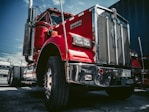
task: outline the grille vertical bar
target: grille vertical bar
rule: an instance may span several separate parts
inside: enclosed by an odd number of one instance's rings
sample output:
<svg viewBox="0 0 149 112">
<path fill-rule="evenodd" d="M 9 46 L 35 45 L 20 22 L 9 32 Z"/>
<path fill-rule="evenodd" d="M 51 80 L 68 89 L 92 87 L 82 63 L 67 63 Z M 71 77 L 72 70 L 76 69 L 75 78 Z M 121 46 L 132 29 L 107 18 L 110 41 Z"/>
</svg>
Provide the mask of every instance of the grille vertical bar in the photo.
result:
<svg viewBox="0 0 149 112">
<path fill-rule="evenodd" d="M 117 36 L 117 28 L 116 21 L 114 21 L 114 28 L 115 38 L 114 36 L 115 40 L 115 47 L 116 59 L 116 65 L 118 65 L 118 46 L 117 39 L 118 41 Z"/>
<path fill-rule="evenodd" d="M 108 64 L 110 64 L 111 57 L 110 56 L 110 46 L 109 33 L 109 21 L 107 16 L 106 19 L 106 23 L 107 27 L 106 25 L 107 33 L 107 44 L 108 50 L 107 48 L 108 52 Z"/>
<path fill-rule="evenodd" d="M 121 31 L 121 36 L 122 40 L 121 38 L 122 42 L 122 48 L 123 60 L 123 65 L 125 65 L 125 58 L 124 45 L 124 41 L 123 32 L 123 28 L 122 24 L 120 25 L 121 29 L 120 27 Z"/>
</svg>

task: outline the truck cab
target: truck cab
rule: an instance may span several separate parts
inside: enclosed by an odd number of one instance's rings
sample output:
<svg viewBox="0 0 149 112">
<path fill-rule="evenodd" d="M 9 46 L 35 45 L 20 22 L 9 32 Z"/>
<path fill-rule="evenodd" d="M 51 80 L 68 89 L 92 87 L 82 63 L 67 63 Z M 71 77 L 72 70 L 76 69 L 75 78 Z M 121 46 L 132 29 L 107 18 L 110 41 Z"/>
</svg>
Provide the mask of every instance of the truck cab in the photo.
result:
<svg viewBox="0 0 149 112">
<path fill-rule="evenodd" d="M 33 52 L 34 56 L 34 60 L 37 61 L 37 58 L 40 51 L 44 43 L 52 36 L 56 34 L 56 32 L 54 32 L 54 30 L 55 26 L 61 23 L 62 21 L 61 16 L 61 12 L 54 8 L 52 9 L 53 8 L 48 8 L 48 9 L 38 16 L 37 17 L 34 28 L 35 32 L 34 33 L 34 54 Z M 68 13 L 64 13 L 64 19 L 66 20 L 68 18 L 72 17 L 73 15 Z"/>
</svg>

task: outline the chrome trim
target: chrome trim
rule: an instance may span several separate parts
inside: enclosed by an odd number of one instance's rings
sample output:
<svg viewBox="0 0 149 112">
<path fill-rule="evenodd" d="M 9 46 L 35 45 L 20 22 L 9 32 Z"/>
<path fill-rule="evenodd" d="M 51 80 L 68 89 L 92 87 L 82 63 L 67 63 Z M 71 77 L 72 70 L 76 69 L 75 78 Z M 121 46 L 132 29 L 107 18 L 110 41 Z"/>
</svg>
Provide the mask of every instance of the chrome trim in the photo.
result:
<svg viewBox="0 0 149 112">
<path fill-rule="evenodd" d="M 95 6 L 94 11 L 94 20 L 95 34 L 95 52 L 96 50 L 95 54 L 96 58 L 95 62 L 98 63 L 99 63 L 99 54 L 100 56 L 99 52 L 99 48 L 98 41 L 99 43 L 98 36 L 98 32 L 97 25 L 98 27 L 97 22 L 98 15 L 97 10 L 97 6 Z"/>
<path fill-rule="evenodd" d="M 97 39 L 98 41 L 97 30 L 97 16 L 98 16 L 96 12 L 96 7 L 93 7 L 92 10 L 92 35 L 93 33 L 92 37 L 93 35 L 94 46 L 95 54 L 94 58 L 94 62 L 97 63 L 98 61 L 98 54 L 97 49 L 98 43 Z"/>
<path fill-rule="evenodd" d="M 123 65 L 125 65 L 125 57 L 124 46 L 124 42 L 123 31 L 123 27 L 121 23 L 120 26 L 121 34 L 122 46 L 122 51 L 123 55 L 122 53 L 123 57 Z"/>
<path fill-rule="evenodd" d="M 123 85 L 127 86 L 127 82 L 130 80 L 132 80 L 131 70 L 129 69 L 123 69 L 119 68 L 109 67 L 98 66 L 94 64 L 78 63 L 68 63 L 70 69 L 66 72 L 68 72 L 66 78 L 68 83 L 72 83 L 84 85 L 91 86 L 105 87 L 118 86 L 125 86 Z M 102 75 L 101 75 L 97 72 L 101 69 L 105 69 L 107 72 L 105 72 L 105 76 L 109 75 L 108 76 L 110 77 L 108 77 L 109 81 L 108 81 L 109 83 L 112 77 L 113 76 L 118 79 L 121 77 L 123 81 L 121 81 L 121 85 L 115 85 L 107 84 L 107 82 L 101 82 L 103 81 L 102 79 L 98 79 L 98 76 L 101 76 L 103 79 Z M 84 79 L 85 76 L 89 74 L 90 75 L 92 75 L 93 79 L 89 81 Z M 109 72 L 108 75 L 107 73 L 108 72 Z M 133 83 L 134 82 L 130 83 L 133 84 Z M 113 75 L 110 75 L 111 74 Z M 120 75 L 117 75 L 118 74 Z"/>
<path fill-rule="evenodd" d="M 118 66 L 118 50 L 117 37 L 117 31 L 116 24 L 116 20 L 114 20 L 114 27 L 115 39 L 115 44 L 116 56 L 116 63 Z"/>
<path fill-rule="evenodd" d="M 79 69 L 79 65 L 76 65 L 76 70 L 77 68 L 76 72 L 75 81 L 79 80 L 78 79 Z"/>
<path fill-rule="evenodd" d="M 71 69 L 69 63 L 65 63 L 65 67 L 66 73 L 65 74 L 67 83 L 68 82 L 71 80 L 70 77 L 73 77 L 69 75 L 73 74 L 68 72 L 72 70 Z"/>
<path fill-rule="evenodd" d="M 130 43 L 130 28 L 128 23 L 127 23 L 128 35 L 129 45 Z"/>
<path fill-rule="evenodd" d="M 111 57 L 110 54 L 110 46 L 109 33 L 109 24 L 108 17 L 106 17 L 106 22 L 107 28 L 106 26 L 107 30 L 107 39 L 108 51 L 108 64 L 110 64 Z"/>
<path fill-rule="evenodd" d="M 76 17 L 73 17 L 69 18 L 69 21 L 75 20 L 73 19 Z"/>
<path fill-rule="evenodd" d="M 29 8 L 32 8 L 33 4 L 33 0 L 29 0 Z"/>
<path fill-rule="evenodd" d="M 80 17 L 84 15 L 84 12 L 82 12 L 78 14 L 78 17 Z"/>
</svg>

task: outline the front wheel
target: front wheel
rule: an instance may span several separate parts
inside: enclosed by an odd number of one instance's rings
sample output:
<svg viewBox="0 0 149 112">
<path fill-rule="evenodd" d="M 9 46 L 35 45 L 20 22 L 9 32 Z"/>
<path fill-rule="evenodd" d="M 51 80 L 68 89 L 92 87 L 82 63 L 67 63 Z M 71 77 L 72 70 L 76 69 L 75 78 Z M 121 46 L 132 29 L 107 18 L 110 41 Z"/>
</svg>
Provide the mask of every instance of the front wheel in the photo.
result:
<svg viewBox="0 0 149 112">
<path fill-rule="evenodd" d="M 46 71 L 44 77 L 44 81 L 45 97 L 45 102 L 48 109 L 49 110 L 53 111 L 58 110 L 62 108 L 67 105 L 69 97 L 69 87 L 66 81 L 65 74 L 64 64 L 61 59 L 62 58 L 55 56 L 51 56 L 53 57 L 50 57 L 47 64 Z"/>
<path fill-rule="evenodd" d="M 127 87 L 118 87 L 108 88 L 106 91 L 108 95 L 112 98 L 117 99 L 125 99 L 129 97 L 133 94 L 134 90 L 134 86 L 131 86 Z"/>
</svg>

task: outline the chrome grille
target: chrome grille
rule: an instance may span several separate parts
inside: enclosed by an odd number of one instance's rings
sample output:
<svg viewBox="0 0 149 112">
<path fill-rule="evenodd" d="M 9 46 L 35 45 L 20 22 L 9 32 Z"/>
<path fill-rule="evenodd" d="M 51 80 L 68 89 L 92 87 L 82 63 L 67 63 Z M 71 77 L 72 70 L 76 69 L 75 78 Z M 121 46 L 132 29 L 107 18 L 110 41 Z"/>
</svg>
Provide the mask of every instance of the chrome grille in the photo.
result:
<svg viewBox="0 0 149 112">
<path fill-rule="evenodd" d="M 115 20 L 112 20 L 111 18 L 100 15 L 98 15 L 97 18 L 97 37 L 98 35 L 96 51 L 97 51 L 97 59 L 98 63 L 102 64 L 115 65 L 124 65 L 122 66 L 130 65 L 129 45 L 128 35 L 128 31 L 127 27 L 122 24 L 119 22 Z"/>
</svg>

